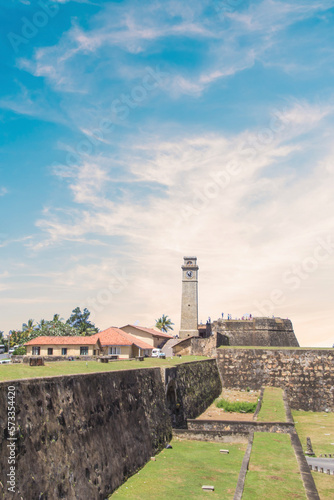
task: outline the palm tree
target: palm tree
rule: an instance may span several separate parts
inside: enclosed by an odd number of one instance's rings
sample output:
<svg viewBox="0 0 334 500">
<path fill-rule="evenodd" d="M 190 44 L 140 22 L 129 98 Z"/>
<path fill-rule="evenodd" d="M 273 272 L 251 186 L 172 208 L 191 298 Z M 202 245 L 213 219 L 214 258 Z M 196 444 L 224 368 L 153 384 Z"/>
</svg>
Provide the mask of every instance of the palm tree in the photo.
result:
<svg viewBox="0 0 334 500">
<path fill-rule="evenodd" d="M 45 319 L 41 319 L 38 325 L 38 328 L 41 329 L 46 326 L 46 321 Z"/>
<path fill-rule="evenodd" d="M 30 333 L 35 329 L 36 325 L 34 325 L 34 321 L 33 319 L 29 319 L 28 322 L 23 324 L 22 327 L 22 331 L 25 332 Z"/>
<path fill-rule="evenodd" d="M 174 325 L 174 323 L 172 323 L 171 319 L 168 318 L 168 315 L 164 315 L 164 313 L 160 319 L 159 317 L 157 321 L 156 319 L 156 328 L 157 328 L 164 332 L 168 332 L 168 330 L 173 330 L 173 327 L 170 325 Z"/>
</svg>

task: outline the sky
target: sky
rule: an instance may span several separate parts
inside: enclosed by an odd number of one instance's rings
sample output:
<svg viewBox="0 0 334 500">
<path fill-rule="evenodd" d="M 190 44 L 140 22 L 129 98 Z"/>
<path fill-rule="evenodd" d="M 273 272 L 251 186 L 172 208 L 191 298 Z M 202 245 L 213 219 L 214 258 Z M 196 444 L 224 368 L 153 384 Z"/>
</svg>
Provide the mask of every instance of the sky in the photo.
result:
<svg viewBox="0 0 334 500">
<path fill-rule="evenodd" d="M 303 0 L 299 2 L 268 0 L 135 1 L 67 0 L 0 0 L 2 60 L 0 106 L 0 330 L 18 329 L 29 319 L 51 319 L 56 312 L 66 320 L 76 306 L 89 308 L 93 322 L 101 329 L 133 323 L 150 327 L 161 314 L 168 314 L 179 330 L 181 309 L 181 266 L 185 255 L 197 256 L 199 268 L 199 320 L 216 319 L 222 314 L 289 317 L 301 346 L 332 346 L 334 339 L 333 316 L 334 240 L 334 140 L 334 0 Z"/>
</svg>

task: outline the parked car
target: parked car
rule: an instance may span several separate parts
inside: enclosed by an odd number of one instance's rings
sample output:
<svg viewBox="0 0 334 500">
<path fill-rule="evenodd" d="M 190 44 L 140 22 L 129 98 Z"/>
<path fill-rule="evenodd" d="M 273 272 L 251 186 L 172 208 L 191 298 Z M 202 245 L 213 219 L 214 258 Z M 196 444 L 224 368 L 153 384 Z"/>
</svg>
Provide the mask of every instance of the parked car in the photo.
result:
<svg viewBox="0 0 334 500">
<path fill-rule="evenodd" d="M 9 354 L 13 354 L 13 353 L 15 350 L 14 346 L 13 348 L 10 348 L 8 352 Z"/>
<path fill-rule="evenodd" d="M 0 364 L 7 364 L 11 362 L 10 359 L 2 359 L 4 360 L 0 360 Z"/>
<path fill-rule="evenodd" d="M 156 357 L 158 358 L 167 356 L 162 352 L 161 349 L 157 348 L 153 348 L 155 349 L 152 349 L 152 357 Z"/>
</svg>

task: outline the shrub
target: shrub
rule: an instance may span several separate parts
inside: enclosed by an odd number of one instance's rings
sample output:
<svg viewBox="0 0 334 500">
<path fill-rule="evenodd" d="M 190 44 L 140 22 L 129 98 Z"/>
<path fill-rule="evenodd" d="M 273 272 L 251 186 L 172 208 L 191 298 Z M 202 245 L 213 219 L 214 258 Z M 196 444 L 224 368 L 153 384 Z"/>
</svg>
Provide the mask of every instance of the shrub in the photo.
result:
<svg viewBox="0 0 334 500">
<path fill-rule="evenodd" d="M 25 355 L 26 353 L 26 347 L 21 346 L 21 347 L 16 348 L 14 352 L 13 351 L 13 355 Z"/>
<path fill-rule="evenodd" d="M 224 399 L 220 399 L 216 401 L 216 406 L 219 408 L 223 408 L 224 410 L 229 412 L 254 413 L 257 405 L 257 403 L 245 402 L 230 402 Z"/>
</svg>

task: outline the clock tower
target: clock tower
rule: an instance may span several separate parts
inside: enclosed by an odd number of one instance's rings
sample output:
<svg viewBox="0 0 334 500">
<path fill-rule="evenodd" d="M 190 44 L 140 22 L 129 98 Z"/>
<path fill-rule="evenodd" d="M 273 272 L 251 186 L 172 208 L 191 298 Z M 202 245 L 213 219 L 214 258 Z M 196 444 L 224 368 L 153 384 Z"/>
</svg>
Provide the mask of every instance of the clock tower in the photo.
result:
<svg viewBox="0 0 334 500">
<path fill-rule="evenodd" d="M 181 339 L 191 336 L 198 336 L 198 274 L 197 257 L 184 257 L 184 263 L 182 266 L 182 293 L 181 316 L 181 325 L 179 335 Z"/>
</svg>

